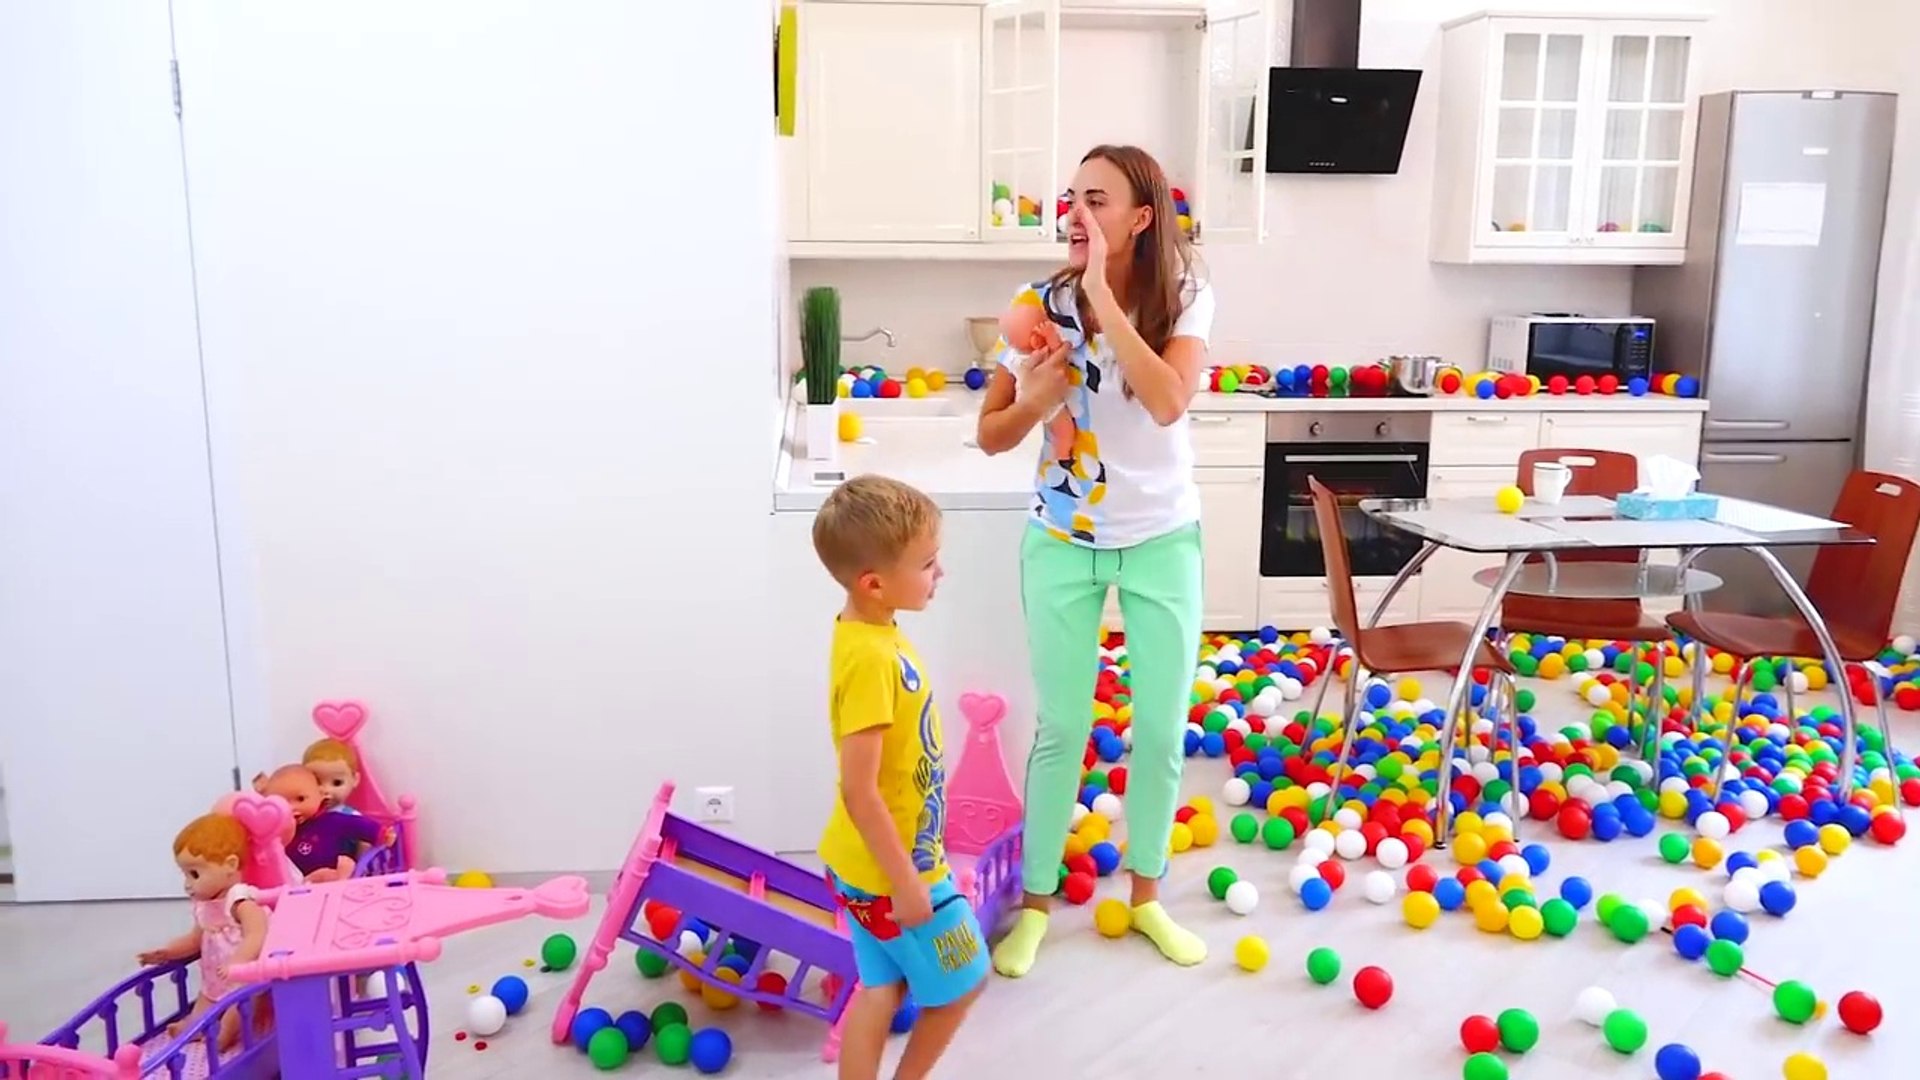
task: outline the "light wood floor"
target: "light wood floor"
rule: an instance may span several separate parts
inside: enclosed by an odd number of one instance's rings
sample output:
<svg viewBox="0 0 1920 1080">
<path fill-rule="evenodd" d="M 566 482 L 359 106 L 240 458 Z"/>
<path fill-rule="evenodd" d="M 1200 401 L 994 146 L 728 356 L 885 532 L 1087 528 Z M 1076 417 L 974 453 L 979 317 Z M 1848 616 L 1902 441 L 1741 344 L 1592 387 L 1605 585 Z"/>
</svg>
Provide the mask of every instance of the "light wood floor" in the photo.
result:
<svg viewBox="0 0 1920 1080">
<path fill-rule="evenodd" d="M 1468 1015 L 1525 1006 L 1541 1021 L 1541 1044 L 1525 1057 L 1508 1059 L 1516 1080 L 1651 1077 L 1656 1047 L 1677 1040 L 1697 1049 L 1707 1068 L 1741 1080 L 1779 1077 L 1786 1056 L 1804 1049 L 1825 1059 L 1835 1079 L 1885 1080 L 1913 1073 L 1920 1040 L 1920 836 L 1892 850 L 1865 843 L 1843 855 L 1820 880 L 1800 884 L 1800 905 L 1783 921 L 1756 914 L 1747 966 L 1767 979 L 1803 979 L 1829 1000 L 1850 989 L 1867 989 L 1882 1000 L 1889 1020 L 1872 1038 L 1853 1037 L 1832 1020 L 1798 1029 L 1775 1018 L 1767 989 L 1748 979 L 1724 980 L 1677 957 L 1661 934 L 1628 948 L 1587 919 L 1570 939 L 1526 942 L 1480 934 L 1462 914 L 1420 934 L 1402 924 L 1397 903 L 1378 908 L 1362 898 L 1356 874 L 1327 911 L 1310 915 L 1285 890 L 1292 856 L 1225 842 L 1177 857 L 1167 890 L 1170 909 L 1207 939 L 1214 955 L 1198 969 L 1176 969 L 1137 937 L 1110 943 L 1093 932 L 1090 907 L 1062 910 L 1036 972 L 1021 982 L 994 979 L 941 1072 L 952 1077 L 1164 1077 L 1233 1074 L 1264 1077 L 1445 1078 L 1460 1074 L 1459 1022 Z M 583 1056 L 551 1045 L 544 1034 L 564 977 L 527 972 L 522 963 L 555 926 L 525 922 L 458 937 L 426 972 L 434 1013 L 431 1074 L 469 1080 L 597 1075 Z M 0 907 L 0 1014 L 19 1037 L 38 1037 L 127 972 L 133 953 L 184 928 L 184 905 L 158 903 Z M 822 1026 L 797 1017 L 768 1017 L 746 1008 L 716 1015 L 668 980 L 643 982 L 623 948 L 588 997 L 615 1012 L 671 998 L 687 1002 L 696 1026 L 720 1025 L 735 1037 L 734 1077 L 831 1076 L 816 1058 Z M 1662 901 L 1674 888 L 1690 884 L 1714 896 L 1725 875 L 1664 865 L 1649 840 L 1608 845 L 1554 840 L 1548 890 L 1569 873 L 1583 874 L 1600 890 Z M 483 1052 L 455 1040 L 469 986 L 510 973 L 527 975 L 535 999 Z M 1647 1018 L 1653 1035 L 1647 1048 L 1629 1059 L 1614 1053 L 1570 1012 L 1578 990 L 1597 983 Z M 1302 973 L 1305 953 L 1321 944 L 1337 949 L 1352 969 L 1378 963 L 1393 974 L 1397 995 L 1377 1014 L 1358 1007 L 1345 984 L 1317 988 Z M 1251 916 L 1235 917 L 1205 892 L 1206 871 L 1224 863 L 1260 886 L 1261 902 Z M 1273 962 L 1259 974 L 1242 973 L 1230 960 L 1235 940 L 1250 933 L 1267 939 Z M 1583 715 L 1567 682 L 1537 683 L 1543 720 Z M 1227 772 L 1224 763 L 1201 760 L 1188 769 L 1192 792 L 1215 794 Z M 1730 851 L 1780 843 L 1778 825 L 1763 824 L 1735 835 Z M 1897 719 L 1900 743 L 1920 747 L 1920 719 Z M 622 1071 L 663 1075 L 652 1055 Z M 590 919 L 563 928 L 585 942 L 595 923 Z M 1118 879 L 1102 881 L 1101 896 L 1124 895 Z M 1451 857 L 1428 856 L 1449 870 Z"/>
</svg>

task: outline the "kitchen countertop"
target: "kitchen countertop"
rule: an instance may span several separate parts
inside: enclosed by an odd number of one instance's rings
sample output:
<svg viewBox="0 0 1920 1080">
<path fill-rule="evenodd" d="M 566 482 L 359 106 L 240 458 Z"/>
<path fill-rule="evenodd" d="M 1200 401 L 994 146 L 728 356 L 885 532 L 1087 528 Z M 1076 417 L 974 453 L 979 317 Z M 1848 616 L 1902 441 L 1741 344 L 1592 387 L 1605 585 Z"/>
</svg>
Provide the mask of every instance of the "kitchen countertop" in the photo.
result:
<svg viewBox="0 0 1920 1080">
<path fill-rule="evenodd" d="M 1021 446 L 1000 455 L 986 456 L 973 443 L 979 393 L 951 388 L 921 399 L 847 399 L 842 406 L 863 416 L 863 440 L 841 445 L 839 460 L 832 468 L 842 475 L 817 477 L 814 465 L 794 457 L 794 433 L 800 430 L 798 402 L 790 407 L 774 486 L 774 510 L 804 512 L 817 509 L 829 491 L 844 477 L 879 471 L 927 491 L 944 510 L 1026 510 L 1042 434 L 1037 428 Z M 1249 394 L 1200 393 L 1194 400 L 1191 411 L 1206 413 L 1324 412 L 1607 412 L 1704 413 L 1706 400 L 1662 397 L 1543 395 L 1501 401 L 1452 396 L 1336 399 L 1270 398 Z"/>
</svg>

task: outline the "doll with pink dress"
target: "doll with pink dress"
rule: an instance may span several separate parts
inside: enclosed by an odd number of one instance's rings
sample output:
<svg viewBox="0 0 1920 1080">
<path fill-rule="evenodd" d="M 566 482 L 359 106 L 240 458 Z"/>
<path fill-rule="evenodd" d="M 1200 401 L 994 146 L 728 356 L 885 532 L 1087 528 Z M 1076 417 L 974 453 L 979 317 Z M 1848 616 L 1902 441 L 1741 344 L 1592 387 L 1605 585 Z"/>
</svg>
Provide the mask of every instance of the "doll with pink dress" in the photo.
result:
<svg viewBox="0 0 1920 1080">
<path fill-rule="evenodd" d="M 268 914 L 244 876 L 252 858 L 249 831 L 236 817 L 217 812 L 198 817 L 180 832 L 174 842 L 174 856 L 183 878 L 183 888 L 193 904 L 193 928 L 184 935 L 137 956 L 142 965 L 162 964 L 199 955 L 200 992 L 190 1012 L 168 1027 L 169 1036 L 177 1035 L 212 1010 L 217 1002 L 236 988 L 229 974 L 232 966 L 257 960 L 267 934 Z M 225 1012 L 219 1025 L 218 1045 L 223 1051 L 239 1043 L 241 1022 L 237 1009 Z"/>
</svg>

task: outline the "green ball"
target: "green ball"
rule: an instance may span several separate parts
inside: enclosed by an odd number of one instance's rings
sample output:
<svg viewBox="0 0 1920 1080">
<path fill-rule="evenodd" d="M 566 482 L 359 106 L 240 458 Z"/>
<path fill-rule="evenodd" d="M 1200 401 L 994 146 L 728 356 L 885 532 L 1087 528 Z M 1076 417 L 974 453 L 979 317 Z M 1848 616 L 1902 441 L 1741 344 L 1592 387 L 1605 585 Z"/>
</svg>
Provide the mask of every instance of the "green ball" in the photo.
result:
<svg viewBox="0 0 1920 1080">
<path fill-rule="evenodd" d="M 554 934 L 544 941 L 541 951 L 542 962 L 549 970 L 557 972 L 564 971 L 571 967 L 577 956 L 577 946 L 573 939 L 565 934 Z"/>
<path fill-rule="evenodd" d="M 1248 812 L 1241 812 L 1232 818 L 1230 824 L 1230 833 L 1236 841 L 1243 844 L 1251 843 L 1260 834 L 1260 824 L 1253 814 Z"/>
<path fill-rule="evenodd" d="M 1727 939 L 1716 939 L 1709 946 L 1705 955 L 1709 968 L 1717 975 L 1730 978 L 1737 974 L 1744 963 L 1744 951 L 1739 944 Z"/>
<path fill-rule="evenodd" d="M 1110 779 L 1105 771 L 1094 771 L 1087 776 L 1084 783 L 1102 792 L 1108 791 L 1110 787 Z"/>
<path fill-rule="evenodd" d="M 653 979 L 661 977 L 668 971 L 670 964 L 665 956 L 653 950 L 644 948 L 636 950 L 636 966 L 643 977 Z"/>
<path fill-rule="evenodd" d="M 1262 839 L 1268 848 L 1274 850 L 1283 850 L 1295 841 L 1295 830 L 1292 822 L 1280 817 L 1273 817 L 1268 819 L 1262 827 Z"/>
<path fill-rule="evenodd" d="M 1511 889 L 1500 896 L 1500 901 L 1510 911 L 1523 907 L 1539 907 L 1538 903 L 1535 897 L 1525 889 Z"/>
<path fill-rule="evenodd" d="M 1578 910 L 1567 900 L 1556 897 L 1545 902 L 1541 907 L 1545 932 L 1554 937 L 1566 937 L 1576 928 L 1578 921 Z"/>
<path fill-rule="evenodd" d="M 649 1016 L 650 1025 L 656 1033 L 667 1027 L 675 1025 L 686 1027 L 689 1021 L 686 1008 L 676 1002 L 669 1001 L 657 1006 Z"/>
<path fill-rule="evenodd" d="M 1777 1013 L 1782 1019 L 1794 1024 L 1803 1024 L 1813 1017 L 1817 1007 L 1817 997 L 1812 988 L 1799 980 L 1787 980 L 1776 987 L 1773 993 L 1773 1003 Z"/>
<path fill-rule="evenodd" d="M 686 1063 L 689 1057 L 692 1033 L 685 1023 L 674 1023 L 662 1028 L 656 1026 L 653 1042 L 659 1060 L 664 1064 L 677 1066 Z"/>
<path fill-rule="evenodd" d="M 1537 699 L 1535 692 L 1530 689 L 1519 689 L 1516 694 L 1516 706 L 1523 713 L 1531 712 L 1536 705 Z"/>
<path fill-rule="evenodd" d="M 1404 773 L 1406 763 L 1403 758 L 1397 756 L 1389 755 L 1381 758 L 1375 763 L 1376 771 L 1380 779 L 1390 782 L 1398 781 Z"/>
<path fill-rule="evenodd" d="M 1634 944 L 1644 939 L 1651 929 L 1648 917 L 1637 905 L 1623 903 L 1616 908 L 1609 919 L 1607 925 L 1617 939 L 1627 944 Z"/>
<path fill-rule="evenodd" d="M 621 1067 L 626 1063 L 631 1052 L 629 1041 L 625 1033 L 619 1027 L 609 1026 L 599 1030 L 590 1037 L 587 1049 L 587 1056 L 594 1066 L 603 1071 L 610 1071 Z"/>
<path fill-rule="evenodd" d="M 1512 1008 L 1499 1013 L 1496 1022 L 1502 1044 L 1509 1052 L 1522 1055 L 1537 1045 L 1540 1035 L 1539 1023 L 1535 1017 L 1524 1009 Z"/>
<path fill-rule="evenodd" d="M 1229 722 L 1228 717 L 1217 709 L 1208 713 L 1203 719 L 1202 724 L 1203 730 L 1209 733 L 1219 733 L 1225 730 Z"/>
<path fill-rule="evenodd" d="M 1463 1080 L 1508 1080 L 1509 1074 L 1507 1066 L 1496 1055 L 1489 1053 L 1476 1053 L 1469 1056 L 1464 1063 L 1462 1073 Z"/>
<path fill-rule="evenodd" d="M 1686 838 L 1679 833 L 1669 832 L 1662 836 L 1658 845 L 1660 854 L 1667 863 L 1676 865 L 1685 862 L 1689 856 L 1690 846 Z"/>
<path fill-rule="evenodd" d="M 1617 1008 L 1606 1016 L 1603 1026 L 1603 1034 L 1609 1046 L 1621 1054 L 1633 1054 L 1644 1046 L 1648 1038 L 1648 1029 L 1644 1020 L 1628 1009 Z"/>
<path fill-rule="evenodd" d="M 1626 902 L 1618 894 L 1609 893 L 1601 895 L 1596 904 L 1596 916 L 1605 925 L 1611 925 L 1611 916 Z"/>
<path fill-rule="evenodd" d="M 1229 867 L 1221 866 L 1213 869 L 1210 873 L 1207 880 L 1209 890 L 1216 900 L 1223 900 L 1229 888 L 1239 880 L 1236 872 Z"/>
<path fill-rule="evenodd" d="M 1339 956 L 1333 949 L 1320 947 L 1311 951 L 1307 958 L 1307 971 L 1311 979 L 1319 985 L 1328 985 L 1338 978 L 1341 970 L 1341 961 Z"/>
</svg>

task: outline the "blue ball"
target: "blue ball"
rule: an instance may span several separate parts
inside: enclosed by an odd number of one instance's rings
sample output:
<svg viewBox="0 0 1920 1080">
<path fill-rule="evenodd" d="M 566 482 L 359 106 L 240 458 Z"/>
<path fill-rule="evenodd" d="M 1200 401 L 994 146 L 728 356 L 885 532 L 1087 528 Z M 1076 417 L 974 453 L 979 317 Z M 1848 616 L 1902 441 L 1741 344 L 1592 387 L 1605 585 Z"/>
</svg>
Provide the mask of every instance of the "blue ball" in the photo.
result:
<svg viewBox="0 0 1920 1080">
<path fill-rule="evenodd" d="M 1223 756 L 1227 750 L 1223 734 L 1216 732 L 1209 732 L 1203 736 L 1201 743 L 1201 750 L 1208 758 L 1217 758 Z"/>
<path fill-rule="evenodd" d="M 1384 709 L 1392 700 L 1392 690 L 1383 683 L 1375 682 L 1366 687 L 1365 698 L 1367 706 L 1371 709 Z"/>
<path fill-rule="evenodd" d="M 1522 857 L 1527 864 L 1533 876 L 1537 877 L 1543 874 L 1548 870 L 1551 860 L 1550 852 L 1543 844 L 1534 843 L 1524 846 L 1520 853 Z"/>
<path fill-rule="evenodd" d="M 689 1061 L 702 1074 L 716 1074 L 724 1070 L 730 1061 L 733 1049 L 730 1037 L 722 1029 L 708 1028 L 693 1033 L 689 1045 Z"/>
<path fill-rule="evenodd" d="M 964 374 L 964 383 L 969 390 L 979 390 L 983 388 L 987 380 L 986 372 L 978 368 L 971 368 Z"/>
<path fill-rule="evenodd" d="M 1700 382 L 1695 376 L 1685 375 L 1676 381 L 1675 392 L 1677 396 L 1690 398 L 1698 395 L 1700 391 Z"/>
<path fill-rule="evenodd" d="M 1805 818 L 1788 822 L 1784 830 L 1784 839 L 1790 848 L 1797 849 L 1818 843 L 1818 826 Z"/>
<path fill-rule="evenodd" d="M 1702 1072 L 1701 1062 L 1697 1054 L 1689 1047 L 1679 1044 L 1668 1044 L 1658 1050 L 1655 1057 L 1655 1069 L 1658 1080 L 1698 1080 Z"/>
<path fill-rule="evenodd" d="M 1676 928 L 1673 933 L 1673 945 L 1678 954 L 1688 960 L 1698 960 L 1703 956 L 1711 942 L 1711 936 L 1701 927 L 1690 923 Z"/>
<path fill-rule="evenodd" d="M 718 966 L 722 968 L 730 969 L 741 975 L 745 975 L 750 966 L 750 961 L 747 957 L 734 953 L 730 953 L 722 958 Z"/>
<path fill-rule="evenodd" d="M 1572 876 L 1563 880 L 1559 890 L 1560 896 L 1578 910 L 1584 909 L 1593 899 L 1593 888 L 1587 880 L 1578 876 Z"/>
<path fill-rule="evenodd" d="M 1329 905 L 1333 896 L 1333 890 L 1330 884 L 1321 878 L 1314 878 L 1304 883 L 1300 895 L 1304 905 L 1309 911 L 1320 911 Z"/>
<path fill-rule="evenodd" d="M 1504 876 L 1505 871 L 1501 868 L 1498 862 L 1492 859 L 1482 859 L 1475 868 L 1492 884 L 1497 886 Z"/>
<path fill-rule="evenodd" d="M 1709 926 L 1714 938 L 1728 940 L 1738 944 L 1744 943 L 1749 938 L 1750 928 L 1747 921 L 1740 913 L 1730 910 L 1722 910 L 1712 917 Z"/>
<path fill-rule="evenodd" d="M 894 1034 L 904 1034 L 910 1031 L 917 1020 L 919 1008 L 909 997 L 903 999 L 902 1003 L 893 1016 L 890 1025 L 890 1031 Z"/>
<path fill-rule="evenodd" d="M 1121 854 L 1116 845 L 1108 841 L 1102 841 L 1089 848 L 1089 854 L 1094 860 L 1098 874 L 1104 876 L 1111 874 L 1121 863 Z"/>
<path fill-rule="evenodd" d="M 872 386 L 864 380 L 856 380 L 851 387 L 850 397 L 860 399 L 871 398 L 875 396 Z M 968 372 L 967 379 L 970 388 L 978 389 L 978 386 L 973 386 L 974 376 L 978 374 L 977 369 Z M 981 382 L 984 386 L 984 375 L 981 375 Z"/>
<path fill-rule="evenodd" d="M 710 927 L 698 919 L 687 919 L 683 928 L 684 932 L 691 932 L 697 936 L 703 947 L 709 943 L 712 932 Z"/>
<path fill-rule="evenodd" d="M 1269 625 L 1261 628 L 1258 636 L 1262 643 L 1271 645 L 1275 643 L 1279 640 L 1280 634 L 1276 627 Z"/>
<path fill-rule="evenodd" d="M 1435 883 L 1433 894 L 1440 907 L 1447 912 L 1457 910 L 1465 901 L 1465 886 L 1454 877 L 1442 877 Z"/>
<path fill-rule="evenodd" d="M 626 1037 L 631 1051 L 638 1051 L 646 1046 L 652 1034 L 651 1024 L 646 1014 L 636 1011 L 627 1011 L 615 1020 L 613 1026 L 620 1030 Z"/>
<path fill-rule="evenodd" d="M 1768 913 L 1775 916 L 1784 916 L 1793 909 L 1797 902 L 1797 893 L 1789 883 L 1778 881 L 1769 881 L 1759 889 L 1762 908 Z"/>
<path fill-rule="evenodd" d="M 759 943 L 750 939 L 742 937 L 735 937 L 730 939 L 729 948 L 731 953 L 742 956 L 750 963 L 757 955 L 761 947 Z"/>
<path fill-rule="evenodd" d="M 1609 842 L 1618 839 L 1624 829 L 1623 819 L 1608 803 L 1595 807 L 1591 820 L 1591 834 L 1594 839 L 1604 842 Z M 1614 811 L 1606 814 L 1599 813 L 1601 810 Z"/>
<path fill-rule="evenodd" d="M 1189 727 L 1184 733 L 1184 752 L 1189 758 L 1199 751 L 1202 739 L 1201 734 Z"/>
<path fill-rule="evenodd" d="M 529 999 L 529 989 L 524 980 L 517 976 L 509 975 L 499 978 L 492 986 L 490 992 L 492 996 L 500 1000 L 505 1007 L 508 1015 L 515 1015 L 521 1012 Z"/>
<path fill-rule="evenodd" d="M 613 1025 L 613 1018 L 607 1010 L 596 1007 L 589 1007 L 576 1014 L 570 1030 L 572 1041 L 580 1052 L 585 1053 L 594 1033 Z"/>
<path fill-rule="evenodd" d="M 1479 399 L 1485 400 L 1493 398 L 1496 392 L 1494 381 L 1489 379 L 1476 383 L 1475 394 Z"/>
<path fill-rule="evenodd" d="M 1635 376 L 1628 380 L 1628 390 L 1631 396 L 1643 396 L 1649 391 L 1649 381 L 1643 377 Z"/>
<path fill-rule="evenodd" d="M 1848 803 L 1841 807 L 1837 819 L 1853 837 L 1858 838 L 1867 832 L 1871 824 L 1871 813 L 1859 805 Z"/>
<path fill-rule="evenodd" d="M 1725 868 L 1729 877 L 1742 868 L 1757 867 L 1759 862 L 1751 852 L 1739 851 L 1729 856 L 1725 864 Z"/>
</svg>

